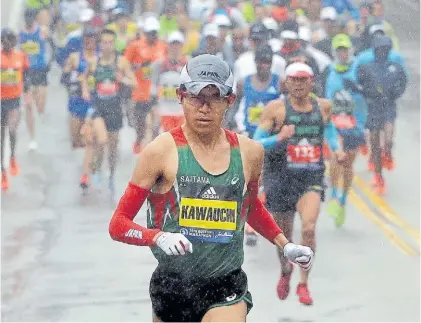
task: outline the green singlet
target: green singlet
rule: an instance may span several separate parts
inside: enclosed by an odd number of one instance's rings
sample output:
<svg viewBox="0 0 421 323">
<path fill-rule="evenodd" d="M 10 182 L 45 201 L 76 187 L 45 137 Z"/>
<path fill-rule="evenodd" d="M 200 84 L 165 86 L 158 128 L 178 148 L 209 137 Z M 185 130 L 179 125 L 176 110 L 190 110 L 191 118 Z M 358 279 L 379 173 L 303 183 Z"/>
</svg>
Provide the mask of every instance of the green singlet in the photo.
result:
<svg viewBox="0 0 421 323">
<path fill-rule="evenodd" d="M 162 194 L 150 193 L 148 200 L 148 228 L 159 228 L 164 231 L 184 234 L 193 244 L 193 252 L 180 257 L 168 257 L 159 247 L 151 247 L 152 251 L 159 263 L 159 267 L 180 273 L 189 277 L 210 278 L 222 276 L 241 268 L 244 260 L 243 240 L 244 236 L 244 227 L 248 210 L 246 203 L 247 192 L 237 134 L 226 130 L 226 135 L 231 147 L 230 161 L 229 168 L 223 173 L 216 176 L 210 174 L 203 169 L 194 156 L 181 128 L 179 127 L 171 131 L 178 150 L 178 169 L 175 182 L 169 192 Z"/>
</svg>

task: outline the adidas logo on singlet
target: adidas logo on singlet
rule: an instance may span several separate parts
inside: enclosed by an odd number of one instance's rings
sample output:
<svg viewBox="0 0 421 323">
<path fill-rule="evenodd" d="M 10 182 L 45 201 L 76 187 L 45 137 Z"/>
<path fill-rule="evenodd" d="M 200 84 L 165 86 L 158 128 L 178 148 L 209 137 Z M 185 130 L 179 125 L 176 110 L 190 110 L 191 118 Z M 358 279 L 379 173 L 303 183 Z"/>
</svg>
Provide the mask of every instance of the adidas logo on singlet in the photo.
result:
<svg viewBox="0 0 421 323">
<path fill-rule="evenodd" d="M 219 194 L 218 196 L 214 188 L 212 186 L 204 192 L 201 197 L 207 199 L 219 199 Z"/>
</svg>

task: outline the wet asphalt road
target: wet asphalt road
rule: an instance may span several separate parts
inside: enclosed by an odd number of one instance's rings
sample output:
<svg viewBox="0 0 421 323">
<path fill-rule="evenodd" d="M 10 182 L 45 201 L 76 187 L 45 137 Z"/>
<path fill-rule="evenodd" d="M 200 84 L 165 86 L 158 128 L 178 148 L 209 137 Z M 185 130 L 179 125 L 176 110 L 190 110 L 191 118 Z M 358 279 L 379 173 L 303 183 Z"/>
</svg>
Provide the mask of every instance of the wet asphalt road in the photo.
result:
<svg viewBox="0 0 421 323">
<path fill-rule="evenodd" d="M 1 235 L 2 321 L 151 321 L 151 308 L 148 295 L 149 280 L 156 263 L 148 248 L 134 247 L 113 242 L 108 235 L 108 225 L 114 205 L 105 186 L 102 191 L 91 191 L 88 196 L 82 196 L 78 184 L 81 168 L 82 152 L 70 150 L 67 127 L 66 94 L 59 84 L 59 72 L 55 70 L 51 74 L 46 118 L 37 120 L 37 135 L 39 150 L 31 154 L 27 152 L 28 137 L 23 118 L 19 131 L 18 158 L 21 168 L 21 175 L 11 179 L 10 191 L 1 195 Z M 309 284 L 315 303 L 313 307 L 305 307 L 299 304 L 294 293 L 298 277 L 297 271 L 293 278 L 291 296 L 283 303 L 277 299 L 275 288 L 280 269 L 274 247 L 261 239 L 255 248 L 247 248 L 245 266 L 255 306 L 249 316 L 250 321 L 420 321 L 419 197 L 420 193 L 419 168 L 420 158 L 419 101 L 420 97 L 419 68 L 419 5 L 412 2 L 388 0 L 388 17 L 396 28 L 411 71 L 411 84 L 400 105 L 401 109 L 397 125 L 396 148 L 397 170 L 386 174 L 388 193 L 384 198 L 375 198 L 367 188 L 370 178 L 364 158 L 360 157 L 357 164 L 357 176 L 348 209 L 346 226 L 336 229 L 322 210 L 318 226 L 318 242 L 317 257 Z M 127 126 L 121 133 L 120 160 L 117 179 L 117 197 L 121 196 L 136 162 L 130 150 L 134 134 Z M 3 12 L 10 9 L 11 2 L 2 0 L 2 27 L 6 24 Z M 136 219 L 138 223 L 146 223 L 143 210 Z"/>
</svg>

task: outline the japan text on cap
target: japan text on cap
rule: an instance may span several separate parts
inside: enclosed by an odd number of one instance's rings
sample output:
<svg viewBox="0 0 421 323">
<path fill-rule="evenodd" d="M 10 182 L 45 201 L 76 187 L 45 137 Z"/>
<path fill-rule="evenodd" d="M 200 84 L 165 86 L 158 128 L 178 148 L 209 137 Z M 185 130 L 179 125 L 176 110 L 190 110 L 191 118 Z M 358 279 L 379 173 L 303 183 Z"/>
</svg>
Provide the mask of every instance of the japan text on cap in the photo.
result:
<svg viewBox="0 0 421 323">
<path fill-rule="evenodd" d="M 287 68 L 286 67 L 285 73 L 287 77 L 300 78 L 304 78 L 313 77 L 314 75 L 313 71 L 312 71 L 311 67 L 306 64 L 298 62 L 290 64 Z"/>
<path fill-rule="evenodd" d="M 203 54 L 190 59 L 181 71 L 180 80 L 180 85 L 183 85 L 187 91 L 197 96 L 202 89 L 209 85 L 214 85 L 220 90 L 220 96 L 225 96 L 232 93 L 234 78 L 231 70 L 228 64 L 217 56 L 208 54 Z"/>
</svg>

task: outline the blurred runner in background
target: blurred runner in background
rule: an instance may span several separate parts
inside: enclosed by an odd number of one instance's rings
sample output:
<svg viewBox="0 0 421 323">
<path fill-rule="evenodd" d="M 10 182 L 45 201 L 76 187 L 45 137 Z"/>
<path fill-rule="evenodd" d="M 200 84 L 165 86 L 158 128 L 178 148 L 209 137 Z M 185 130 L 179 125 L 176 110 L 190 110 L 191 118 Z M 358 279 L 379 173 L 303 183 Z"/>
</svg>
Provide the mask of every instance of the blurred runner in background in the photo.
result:
<svg viewBox="0 0 421 323">
<path fill-rule="evenodd" d="M 334 63 L 328 67 L 324 84 L 325 91 L 324 96 L 328 99 L 332 101 L 332 121 L 341 137 L 342 145 L 346 155 L 344 160 L 339 164 L 336 158 L 331 159 L 330 168 L 330 174 L 332 189 L 332 194 L 327 211 L 335 220 L 337 226 L 343 225 L 345 221 L 345 208 L 348 192 L 352 184 L 354 172 L 353 171 L 353 166 L 359 148 L 364 142 L 364 127 L 366 119 L 367 109 L 364 98 L 359 92 L 354 90 L 352 83 L 356 82 L 357 78 L 353 64 L 354 60 L 352 43 L 350 37 L 345 34 L 338 34 L 332 40 L 332 47 L 335 57 Z M 339 188 L 340 182 L 342 185 L 342 194 L 339 193 Z"/>
<path fill-rule="evenodd" d="M 116 170 L 118 152 L 119 132 L 123 126 L 123 116 L 121 95 L 120 90 L 121 84 L 125 84 L 134 88 L 137 84 L 136 78 L 132 71 L 130 66 L 125 57 L 118 55 L 115 45 L 116 35 L 114 31 L 107 29 L 103 29 L 99 35 L 100 49 L 96 59 L 93 63 L 85 72 L 82 78 L 82 98 L 87 101 L 91 98 L 91 91 L 88 84 L 88 76 L 90 72 L 93 75 L 94 83 L 92 94 L 92 102 L 93 112 L 90 117 L 96 142 L 94 148 L 94 163 L 92 169 L 97 184 L 101 184 L 102 176 L 102 164 L 105 147 L 108 147 L 109 175 L 108 186 L 111 192 L 114 193 L 115 168 Z"/>
<path fill-rule="evenodd" d="M 165 132 L 182 125 L 184 118 L 183 112 L 176 94 L 176 90 L 180 83 L 180 73 L 187 61 L 186 57 L 182 55 L 182 51 L 184 43 L 184 37 L 182 33 L 178 31 L 173 31 L 168 38 L 168 50 L 167 57 L 159 60 L 152 65 L 152 84 L 151 95 L 158 97 L 158 106 L 161 128 Z"/>
<path fill-rule="evenodd" d="M 5 155 L 6 137 L 6 130 L 9 130 L 10 150 L 10 174 L 14 176 L 18 175 L 20 171 L 16 157 L 17 129 L 20 118 L 20 99 L 24 90 L 27 90 L 30 86 L 28 74 L 30 65 L 28 58 L 24 52 L 16 48 L 17 42 L 17 36 L 11 29 L 5 28 L 1 30 L 1 88 L 1 169 L 2 173 L 1 184 L 1 190 L 9 190 L 9 182 L 4 159 Z M 28 94 L 25 99 L 29 105 L 31 102 L 31 98 Z"/>
<path fill-rule="evenodd" d="M 389 59 L 393 44 L 390 37 L 379 35 L 373 39 L 374 55 L 374 60 L 357 66 L 357 72 L 358 82 L 362 87 L 355 86 L 355 90 L 360 90 L 363 94 L 367 101 L 368 107 L 368 113 L 366 126 L 370 133 L 370 145 L 371 151 L 370 158 L 370 162 L 373 166 L 369 165 L 370 169 L 374 170 L 373 185 L 375 193 L 381 195 L 385 194 L 386 190 L 385 182 L 382 173 L 383 168 L 390 170 L 394 169 L 395 163 L 392 153 L 394 129 L 394 126 L 397 115 L 397 106 L 396 102 L 403 94 L 406 88 L 408 78 L 406 69 L 403 63 L 396 63 Z M 380 135 L 384 130 L 384 148 L 382 152 Z"/>
<path fill-rule="evenodd" d="M 133 153 L 138 154 L 146 143 L 144 140 L 148 130 L 152 130 L 152 137 L 154 138 L 158 135 L 160 127 L 159 120 L 159 115 L 158 111 L 152 111 L 157 104 L 157 96 L 151 94 L 152 84 L 152 71 L 151 64 L 159 59 L 164 59 L 167 55 L 167 45 L 166 41 L 158 39 L 158 35 L 160 28 L 159 20 L 154 16 L 150 16 L 144 20 L 144 37 L 129 44 L 124 55 L 134 71 L 137 79 L 137 86 L 132 93 L 132 99 L 134 102 L 134 124 L 136 132 L 136 138 L 133 147 Z M 152 118 L 150 129 L 147 130 L 146 123 L 149 113 Z"/>
<path fill-rule="evenodd" d="M 48 80 L 49 65 L 47 61 L 47 46 L 49 35 L 47 27 L 38 25 L 36 21 L 37 12 L 33 9 L 26 9 L 24 13 L 25 26 L 19 35 L 19 42 L 22 49 L 28 57 L 30 64 L 30 68 L 27 76 L 29 80 L 30 87 L 26 90 L 24 95 L 33 98 L 33 102 L 36 106 L 39 115 L 43 117 L 46 104 Z M 35 119 L 33 109 L 32 100 L 25 100 L 26 121 L 30 139 L 28 150 L 35 150 L 39 147 L 35 137 Z"/>
</svg>

